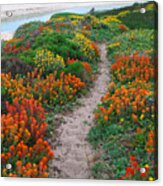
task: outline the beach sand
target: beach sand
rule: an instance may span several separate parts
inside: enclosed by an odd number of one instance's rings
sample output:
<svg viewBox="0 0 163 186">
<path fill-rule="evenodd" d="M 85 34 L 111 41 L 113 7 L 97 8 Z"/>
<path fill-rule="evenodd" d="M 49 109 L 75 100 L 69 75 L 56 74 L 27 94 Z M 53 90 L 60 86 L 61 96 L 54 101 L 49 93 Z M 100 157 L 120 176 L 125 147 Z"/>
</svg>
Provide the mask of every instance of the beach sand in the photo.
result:
<svg viewBox="0 0 163 186">
<path fill-rule="evenodd" d="M 63 3 L 37 4 L 16 4 L 4 5 L 0 5 L 1 21 L 1 22 L 8 21 L 23 19 L 40 15 L 53 12 L 56 13 L 60 11 L 70 9 L 82 7 L 103 7 L 108 6 L 106 7 L 120 6 L 129 5 L 133 3 L 132 1 L 120 2 L 111 2 L 107 1 L 109 2 L 95 2 L 89 3 L 91 2 L 85 3 Z M 14 32 L 6 31 L 8 32 L 1 32 L 1 39 L 4 40 L 8 40 L 12 38 L 14 34 Z M 12 13 L 12 15 L 11 17 L 7 16 L 7 12 Z"/>
<path fill-rule="evenodd" d="M 57 6 L 54 4 L 29 4 L 17 5 L 13 4 L 15 5 L 1 5 L 1 22 L 6 22 L 10 21 L 10 22 L 15 20 L 24 19 L 32 17 L 41 15 L 52 12 L 57 12 L 66 8 L 71 8 L 72 6 L 73 5 L 69 4 L 66 6 L 63 4 Z M 12 38 L 14 34 L 14 32 L 6 31 L 8 32 L 1 32 L 1 40 L 8 40 Z M 12 17 L 8 17 L 7 14 L 7 12 L 11 12 L 12 13 Z"/>
<path fill-rule="evenodd" d="M 15 5 L 17 4 L 9 5 L 0 5 L 1 11 L 1 22 L 6 22 L 14 20 L 25 19 L 31 17 L 37 16 L 52 12 L 58 12 L 65 9 L 73 8 L 74 7 L 74 3 L 73 5 L 69 3 L 65 4 L 61 3 L 62 4 L 23 4 Z M 1 32 L 0 37 L 1 35 L 1 40 L 8 40 L 13 38 L 14 32 L 6 31 L 8 32 L 4 31 L 6 32 Z M 12 17 L 8 17 L 7 14 L 7 12 L 11 12 L 12 13 Z M 87 4 L 86 2 L 85 7 Z M 78 4 L 77 4 L 78 6 L 80 5 Z"/>
</svg>

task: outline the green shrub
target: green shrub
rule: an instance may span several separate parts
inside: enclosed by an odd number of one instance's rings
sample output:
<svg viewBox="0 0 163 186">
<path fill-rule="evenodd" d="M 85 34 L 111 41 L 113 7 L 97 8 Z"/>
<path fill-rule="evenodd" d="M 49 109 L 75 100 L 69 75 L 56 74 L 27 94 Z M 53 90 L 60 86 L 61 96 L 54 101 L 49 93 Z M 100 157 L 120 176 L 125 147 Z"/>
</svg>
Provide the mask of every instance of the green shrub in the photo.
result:
<svg viewBox="0 0 163 186">
<path fill-rule="evenodd" d="M 106 100 L 110 99 L 107 98 L 101 102 L 103 103 L 98 105 L 98 111 L 99 112 L 95 111 L 96 115 L 98 112 L 98 114 L 95 120 L 95 125 L 93 126 L 88 134 L 88 140 L 96 151 L 101 153 L 99 159 L 97 159 L 93 168 L 93 174 L 95 178 L 108 179 L 114 179 L 119 178 L 126 173 L 124 172 L 129 164 L 131 154 L 135 156 L 140 164 L 140 166 L 144 166 L 146 164 L 150 164 L 151 174 L 152 175 L 156 174 L 155 173 L 154 169 L 152 170 L 154 163 L 154 154 L 147 152 L 147 143 L 149 132 L 155 128 L 156 122 L 154 117 L 154 111 L 146 112 L 143 115 L 139 109 L 134 116 L 139 116 L 135 118 L 139 121 L 134 121 L 133 116 L 133 109 L 131 103 L 126 109 L 121 109 L 120 114 L 113 112 L 109 115 L 108 120 L 104 120 L 104 113 L 110 110 L 108 106 L 115 105 L 115 103 Z M 146 107 L 150 107 L 155 104 L 153 104 L 153 95 L 143 96 L 146 100 Z M 106 167 L 102 170 L 101 167 Z M 130 86 L 125 85 L 126 88 Z M 120 98 L 123 97 L 119 94 Z M 115 93 L 116 91 L 119 89 L 115 89 Z M 104 112 L 103 107 L 105 110 Z M 126 95 L 129 96 L 129 94 Z"/>
<path fill-rule="evenodd" d="M 121 34 L 121 32 L 119 28 L 118 27 L 119 24 L 115 23 L 110 23 L 110 24 L 107 28 L 91 29 L 91 34 L 90 39 L 94 41 L 103 42 L 109 41 L 114 37 L 120 34 Z"/>
<path fill-rule="evenodd" d="M 112 38 L 112 40 L 110 40 L 108 47 L 108 53 L 109 57 L 113 59 L 115 55 L 116 56 L 120 56 L 123 54 L 127 54 L 129 55 L 137 51 L 147 51 L 148 53 L 152 53 L 154 50 L 155 49 L 154 42 L 155 35 L 154 30 L 142 29 L 138 29 L 140 30 L 134 30 L 123 33 L 120 35 Z"/>
<path fill-rule="evenodd" d="M 103 154 L 97 161 L 93 167 L 94 173 L 95 178 L 110 179 L 114 179 L 124 174 L 124 172 L 123 172 L 126 168 L 128 164 L 128 160 L 133 149 L 134 149 L 135 156 L 136 154 L 140 158 L 142 162 L 146 162 L 146 157 L 144 157 L 144 154 L 146 154 L 145 150 L 142 150 L 142 146 L 145 144 L 146 140 L 146 136 L 142 134 L 138 134 L 140 135 L 134 133 L 133 125 L 131 125 L 131 122 L 126 122 L 127 120 L 125 117 L 125 123 L 122 125 L 114 124 L 111 123 L 107 125 L 98 125 L 90 130 L 88 137 L 89 142 L 93 145 L 95 149 L 99 149 L 100 147 Z M 111 169 L 110 171 L 106 172 L 106 170 L 101 168 L 99 173 L 99 166 L 107 167 Z M 137 150 L 135 146 L 136 145 Z M 100 161 L 100 166 L 99 164 Z"/>
<path fill-rule="evenodd" d="M 36 54 L 34 58 L 34 62 L 37 68 L 42 70 L 45 75 L 46 73 L 46 75 L 50 73 L 55 71 L 62 70 L 65 66 L 65 65 L 64 61 L 62 57 L 58 55 L 55 56 L 52 52 L 47 50 L 48 49 L 41 49 L 43 50 L 38 50 L 37 49 Z"/>
<path fill-rule="evenodd" d="M 75 62 L 73 63 L 68 65 L 66 69 L 65 68 L 65 72 L 66 74 L 70 73 L 79 77 L 80 76 L 81 76 L 83 71 L 83 67 L 81 63 L 79 62 Z"/>
<path fill-rule="evenodd" d="M 132 12 L 124 16 L 118 18 L 131 29 L 153 29 L 157 28 L 157 16 L 155 12 L 156 11 L 150 10 L 152 11 L 148 11 L 144 14 L 140 13 L 140 11 L 134 12 Z"/>
<path fill-rule="evenodd" d="M 140 12 L 140 8 L 144 7 L 148 10 L 156 10 L 157 8 L 157 3 L 153 1 L 149 1 L 151 2 L 141 3 L 135 3 L 132 5 L 123 7 L 110 10 L 104 11 L 97 11 L 92 14 L 97 17 L 102 17 L 112 15 L 117 15 L 121 13 L 122 12 L 127 12 L 125 11 L 133 12 L 135 11 Z M 150 5 L 150 9 L 148 8 Z"/>
<path fill-rule="evenodd" d="M 1 112 L 4 113 L 6 112 L 6 100 L 7 102 L 6 95 L 6 91 L 4 86 L 2 84 L 1 86 Z"/>
<path fill-rule="evenodd" d="M 81 52 L 82 52 L 83 56 L 81 61 L 86 61 L 91 63 L 96 62 L 98 61 L 99 57 L 99 50 L 97 46 L 97 45 L 87 38 L 84 34 L 78 33 L 76 33 L 74 39 L 73 37 L 73 42 L 76 43 L 76 44 Z"/>
<path fill-rule="evenodd" d="M 109 17 L 109 15 L 113 16 L 114 15 L 119 17 L 117 18 L 123 22 L 123 24 L 124 24 L 131 29 L 141 29 L 139 28 L 146 29 L 157 29 L 157 23 L 158 19 L 157 10 L 157 3 L 152 1 L 151 2 L 143 3 L 135 3 L 134 5 L 120 8 L 115 9 L 106 11 L 99 12 L 95 12 L 94 15 L 99 18 L 102 18 L 108 15 Z M 141 12 L 140 14 L 140 8 L 141 8 L 144 7 L 146 8 L 146 13 L 142 14 Z"/>
<path fill-rule="evenodd" d="M 50 19 L 56 18 L 65 17 L 67 18 L 69 16 L 73 16 L 77 15 L 78 16 L 83 16 L 81 14 L 73 13 L 66 12 L 64 13 L 59 13 L 52 15 Z"/>
<path fill-rule="evenodd" d="M 72 35 L 63 34 L 63 33 L 52 32 L 50 33 L 44 32 L 38 36 L 35 41 L 31 47 L 33 50 L 40 49 L 46 49 L 50 51 L 63 57 L 65 61 L 66 61 L 68 57 L 72 58 L 79 59 L 79 60 L 83 58 L 83 54 L 81 52 L 78 48 L 77 44 L 72 41 L 71 42 L 72 36 Z"/>
<path fill-rule="evenodd" d="M 23 61 L 27 64 L 32 65 L 34 65 L 34 61 L 35 51 L 31 49 L 28 50 L 23 52 L 18 55 L 18 58 Z"/>
<path fill-rule="evenodd" d="M 26 37 L 26 35 L 33 32 L 38 29 L 38 28 L 44 24 L 43 22 L 37 21 L 32 21 L 34 22 L 27 23 L 19 27 L 16 31 L 14 35 L 15 38 L 24 37 Z"/>
<path fill-rule="evenodd" d="M 28 65 L 19 59 L 17 58 L 2 58 L 1 65 L 1 72 L 4 73 L 8 73 L 10 72 L 13 77 L 17 74 L 25 75 L 28 73 L 26 72 L 31 72 L 33 70 L 33 66 Z"/>
<path fill-rule="evenodd" d="M 83 66 L 81 62 L 75 62 L 71 64 L 68 64 L 67 68 L 65 68 L 64 72 L 66 73 L 64 74 L 69 74 L 69 73 L 78 77 L 83 81 L 85 82 L 89 82 L 90 80 L 90 76 L 87 71 L 83 68 Z"/>
</svg>

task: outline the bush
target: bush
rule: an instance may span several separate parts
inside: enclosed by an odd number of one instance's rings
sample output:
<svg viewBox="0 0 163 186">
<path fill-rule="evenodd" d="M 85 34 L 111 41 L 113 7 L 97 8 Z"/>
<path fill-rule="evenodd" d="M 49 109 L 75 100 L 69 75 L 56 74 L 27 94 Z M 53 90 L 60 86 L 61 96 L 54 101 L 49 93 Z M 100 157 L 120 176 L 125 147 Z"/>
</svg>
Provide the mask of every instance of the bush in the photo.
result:
<svg viewBox="0 0 163 186">
<path fill-rule="evenodd" d="M 114 37 L 122 33 L 123 32 L 128 30 L 128 29 L 120 20 L 115 17 L 117 16 L 108 16 L 104 17 L 100 19 L 95 18 L 99 21 L 95 24 L 97 25 L 98 22 L 98 27 L 96 26 L 97 27 L 92 27 L 91 32 L 90 38 L 94 41 L 103 42 L 109 41 Z M 122 27 L 123 24 L 123 28 Z"/>
<path fill-rule="evenodd" d="M 15 77 L 16 74 L 26 75 L 28 73 L 26 72 L 31 72 L 33 69 L 33 67 L 29 65 L 28 65 L 19 59 L 17 58 L 2 58 L 1 65 L 1 72 L 4 73 L 8 73 L 10 72 L 13 78 L 14 77 Z"/>
<path fill-rule="evenodd" d="M 82 61 L 93 62 L 91 63 L 96 62 L 97 62 L 99 56 L 99 52 L 98 47 L 94 44 L 96 43 L 91 42 L 91 40 L 90 40 L 82 34 L 78 33 L 77 33 L 73 39 L 73 40 L 78 46 L 84 56 Z"/>
<path fill-rule="evenodd" d="M 23 99 L 20 104 L 18 99 L 14 99 L 13 104 L 11 105 L 7 104 L 7 109 L 8 113 L 2 115 L 2 134 L 1 138 L 2 142 L 1 156 L 2 166 L 2 176 L 6 177 L 10 176 L 11 177 L 48 177 L 48 171 L 47 164 L 49 160 L 53 158 L 54 155 L 48 143 L 44 138 L 47 129 L 47 125 L 45 122 L 45 115 L 44 110 L 41 105 L 41 104 L 36 101 L 32 99 L 31 100 Z M 10 164 L 12 165 L 12 170 L 6 170 L 6 164 Z"/>
<path fill-rule="evenodd" d="M 7 54 L 9 56 L 17 56 L 17 55 L 30 49 L 30 44 L 28 43 L 24 45 L 22 45 L 23 39 L 20 39 L 14 38 L 10 40 L 5 43 L 2 49 L 2 53 L 3 55 Z"/>
<path fill-rule="evenodd" d="M 27 23 L 23 25 L 20 26 L 16 31 L 14 35 L 14 38 L 19 38 L 26 37 L 26 35 L 30 35 L 29 34 L 34 32 L 35 31 L 41 26 L 45 23 L 38 21 L 32 21 L 34 22 Z"/>
<path fill-rule="evenodd" d="M 149 82 L 154 80 L 154 65 L 155 64 L 151 63 L 149 56 L 139 56 L 136 54 L 134 54 L 134 56 L 130 58 L 131 57 L 125 57 L 127 56 L 118 59 L 111 67 L 112 75 L 112 79 L 115 83 L 117 82 L 121 82 L 119 83 L 123 84 L 130 82 L 133 82 L 131 81 L 140 79 L 144 81 Z"/>
<path fill-rule="evenodd" d="M 111 23 L 109 27 L 108 25 L 108 28 L 92 29 L 91 30 L 91 35 L 89 37 L 91 40 L 101 42 L 99 43 L 104 42 L 108 42 L 114 37 L 120 34 L 121 32 L 119 28 L 118 27 L 119 24 L 114 24 L 114 27 Z"/>
<path fill-rule="evenodd" d="M 30 49 L 28 50 L 27 50 L 23 52 L 18 54 L 18 58 L 20 58 L 20 60 L 25 61 L 23 62 L 29 65 L 32 66 L 36 65 L 34 63 L 34 58 L 36 53 L 35 50 Z"/>
<path fill-rule="evenodd" d="M 131 6 L 120 8 L 119 8 L 112 10 L 105 11 L 99 12 L 95 12 L 94 15 L 99 18 L 102 18 L 106 16 L 117 16 L 118 19 L 124 23 L 122 24 L 124 24 L 131 29 L 157 29 L 157 23 L 158 19 L 157 10 L 157 5 L 156 3 L 151 1 L 152 2 L 142 3 L 137 3 Z M 146 9 L 146 13 L 145 14 L 141 14 L 140 12 L 140 8 L 143 7 Z"/>
<path fill-rule="evenodd" d="M 128 54 L 132 54 L 135 52 L 139 52 L 144 51 L 149 54 L 152 54 L 155 49 L 154 42 L 155 35 L 154 30 L 148 30 L 142 29 L 138 30 L 134 30 L 123 33 L 121 35 L 111 38 L 113 39 L 109 42 L 108 49 L 109 58 L 114 59 L 115 56 L 121 56 L 125 54 L 130 55 Z"/>
<path fill-rule="evenodd" d="M 1 87 L 1 113 L 3 114 L 7 112 L 6 107 L 6 101 L 9 100 L 9 99 L 6 92 L 5 87 L 3 84 Z"/>
<path fill-rule="evenodd" d="M 56 72 L 51 73 L 44 78 L 42 78 L 42 72 L 35 69 L 34 71 L 27 73 L 27 77 L 21 77 L 11 78 L 11 74 L 3 74 L 2 72 L 2 86 L 4 86 L 6 93 L 11 100 L 11 102 L 14 98 L 19 97 L 19 101 L 25 98 L 29 99 L 33 98 L 44 104 L 45 106 L 50 105 L 57 106 L 57 104 L 61 105 L 65 104 L 69 101 L 75 99 L 76 97 L 85 85 L 85 83 L 81 81 L 81 79 L 76 77 L 75 75 L 70 75 L 72 74 L 64 75 L 63 71 L 60 75 L 59 80 L 56 76 Z"/>
<path fill-rule="evenodd" d="M 50 19 L 63 17 L 67 17 L 66 18 L 70 16 L 82 16 L 82 15 L 74 13 L 64 12 L 66 13 L 59 13 L 52 15 Z"/>
<path fill-rule="evenodd" d="M 140 12 L 140 8 L 145 7 L 147 11 L 148 10 L 156 10 L 157 8 L 157 3 L 153 1 L 149 1 L 151 2 L 141 3 L 134 3 L 133 5 L 129 6 L 127 6 L 123 7 L 110 10 L 97 12 L 94 12 L 94 16 L 101 17 L 99 18 L 106 16 L 112 16 L 123 15 L 127 14 L 131 12 Z M 126 12 L 125 13 L 125 14 L 122 13 Z"/>
<path fill-rule="evenodd" d="M 142 115 L 142 110 L 137 110 L 135 113 L 130 106 L 130 101 L 129 106 L 122 108 L 117 105 L 118 100 L 124 96 L 120 95 L 113 95 L 117 99 L 115 102 L 107 102 L 108 97 L 104 100 L 102 105 L 99 105 L 99 109 L 96 113 L 96 122 L 97 120 L 96 126 L 92 128 L 89 134 L 88 138 L 92 145 L 97 149 L 103 152 L 103 153 L 97 164 L 99 163 L 103 164 L 112 169 L 106 173 L 104 168 L 104 170 L 97 171 L 97 174 L 100 174 L 102 179 L 115 179 L 120 177 L 124 175 L 124 171 L 129 164 L 128 158 L 133 154 L 138 158 L 139 163 L 143 168 L 147 163 L 152 171 L 151 176 L 156 177 L 154 170 L 155 164 L 157 162 L 151 162 L 151 159 L 154 155 L 146 150 L 147 146 L 146 145 L 149 131 L 154 129 L 154 118 L 152 118 L 154 111 L 147 103 L 144 108 L 149 108 L 150 112 L 146 111 Z M 139 89 L 135 89 L 137 95 L 139 95 L 138 90 Z M 151 148 L 155 149 L 153 142 Z M 126 96 L 125 98 L 127 102 L 127 98 L 131 96 Z M 124 103 L 122 99 L 119 104 Z M 131 103 L 134 102 L 134 98 Z M 115 111 L 114 107 L 117 107 Z M 148 180 L 148 177 L 144 178 Z M 97 177 L 96 173 L 94 176 Z M 113 108 L 110 106 L 113 105 Z M 110 113 L 109 115 L 106 113 Z"/>
<path fill-rule="evenodd" d="M 96 125 L 91 129 L 88 135 L 88 140 L 96 150 L 101 152 L 102 154 L 93 167 L 93 173 L 95 178 L 110 179 L 130 179 L 153 180 L 157 178 L 156 167 L 157 162 L 156 157 L 156 138 L 155 136 L 157 112 L 155 102 L 154 82 L 155 78 L 154 73 L 154 67 L 149 57 L 133 55 L 135 56 L 126 56 L 117 59 L 117 60 L 112 66 L 112 81 L 111 81 L 107 92 L 101 100 L 102 102 L 95 112 L 95 121 Z M 141 167 L 146 167 L 147 171 L 143 174 L 137 169 Z M 135 157 L 134 163 L 130 161 L 130 157 L 134 157 Z M 128 70 L 132 70 L 129 74 Z M 128 75 L 125 73 L 128 72 Z"/>
<path fill-rule="evenodd" d="M 42 34 L 37 37 L 35 41 L 31 47 L 33 50 L 40 49 L 46 49 L 50 51 L 63 57 L 66 61 L 68 57 L 73 58 L 82 59 L 83 57 L 82 51 L 78 50 L 78 47 L 76 43 L 72 41 L 72 37 L 71 35 L 63 34 L 55 32 L 50 33 L 44 32 Z"/>
<path fill-rule="evenodd" d="M 132 12 L 124 16 L 120 16 L 119 19 L 131 29 L 158 29 L 156 28 L 157 26 L 157 15 L 155 11 L 153 10 L 149 11 L 145 11 L 147 12 L 144 14 L 140 13 L 140 11 L 134 12 Z"/>
<path fill-rule="evenodd" d="M 65 74 L 71 74 L 75 75 L 75 76 L 80 78 L 83 82 L 88 83 L 90 82 L 91 76 L 91 68 L 89 64 L 87 63 L 88 64 L 80 62 L 75 62 L 73 63 L 68 65 L 66 69 L 65 67 L 65 71 L 64 69 Z"/>
<path fill-rule="evenodd" d="M 64 61 L 62 57 L 58 55 L 54 56 L 55 55 L 51 52 L 47 50 L 43 50 L 45 49 L 41 50 L 37 50 L 36 53 L 34 60 L 34 62 L 37 68 L 42 70 L 44 73 L 45 74 L 49 74 L 51 72 L 62 70 L 65 66 L 65 65 Z"/>
<path fill-rule="evenodd" d="M 75 62 L 73 63 L 68 65 L 66 69 L 63 71 L 67 74 L 69 74 L 70 73 L 79 77 L 81 77 L 83 73 L 83 65 L 79 62 Z"/>
</svg>

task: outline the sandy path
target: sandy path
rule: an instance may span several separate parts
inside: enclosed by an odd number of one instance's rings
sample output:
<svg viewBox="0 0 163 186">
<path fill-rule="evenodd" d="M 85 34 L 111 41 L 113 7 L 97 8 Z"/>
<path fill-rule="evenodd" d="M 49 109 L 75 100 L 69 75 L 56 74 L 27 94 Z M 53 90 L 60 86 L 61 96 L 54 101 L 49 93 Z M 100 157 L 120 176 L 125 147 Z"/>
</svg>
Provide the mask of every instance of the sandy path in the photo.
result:
<svg viewBox="0 0 163 186">
<path fill-rule="evenodd" d="M 65 178 L 91 178 L 91 172 L 90 167 L 93 162 L 95 158 L 95 152 L 91 148 L 90 144 L 86 140 L 87 135 L 91 127 L 88 123 L 93 123 L 94 116 L 93 112 L 96 108 L 98 103 L 99 103 L 102 96 L 106 93 L 109 80 L 109 62 L 107 58 L 107 54 L 106 45 L 102 44 L 103 45 L 99 45 L 100 49 L 101 58 L 101 62 L 99 64 L 99 74 L 94 86 L 90 91 L 89 96 L 80 99 L 81 104 L 83 105 L 76 109 L 70 114 L 63 116 L 65 123 L 60 125 L 57 131 L 58 135 L 57 144 L 58 144 L 55 150 L 55 157 L 50 166 L 50 177 Z"/>
</svg>

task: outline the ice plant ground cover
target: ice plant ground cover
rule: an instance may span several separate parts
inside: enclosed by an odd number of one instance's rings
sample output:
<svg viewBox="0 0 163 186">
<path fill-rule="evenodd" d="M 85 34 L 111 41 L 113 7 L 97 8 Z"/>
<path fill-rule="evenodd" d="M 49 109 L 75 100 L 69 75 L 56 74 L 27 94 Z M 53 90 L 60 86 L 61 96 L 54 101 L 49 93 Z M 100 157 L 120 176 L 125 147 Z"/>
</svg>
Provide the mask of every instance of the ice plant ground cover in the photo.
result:
<svg viewBox="0 0 163 186">
<path fill-rule="evenodd" d="M 2 161 L 2 176 L 19 177 L 53 177 L 109 179 L 157 180 L 157 89 L 157 49 L 156 42 L 157 28 L 152 26 L 156 16 L 157 8 L 154 2 L 145 4 L 147 13 L 140 15 L 140 5 L 136 4 L 131 7 L 118 9 L 114 11 L 96 12 L 83 15 L 67 13 L 55 14 L 46 22 L 33 22 L 20 26 L 15 33 L 13 39 L 6 41 L 2 41 L 2 67 L 1 82 L 2 104 L 2 130 L 1 135 L 2 145 L 1 157 Z M 64 142 L 65 135 L 75 134 L 75 142 L 79 141 L 78 136 L 82 140 L 66 153 L 61 153 L 62 157 L 58 161 L 58 141 Z M 89 142 L 92 147 L 91 162 L 78 150 L 83 149 L 82 142 L 90 151 Z M 61 125 L 62 118 L 57 119 L 58 115 L 63 115 L 68 121 L 65 126 Z M 81 168 L 76 162 L 65 162 L 77 158 L 81 164 Z M 87 127 L 84 121 L 85 117 L 91 118 Z M 9 171 L 5 165 L 11 163 L 13 168 Z M 64 132 L 56 135 L 57 127 Z M 143 17 L 138 24 L 136 15 Z M 78 126 L 79 114 L 83 123 Z M 78 104 L 79 99 L 83 101 L 83 106 Z M 75 133 L 76 127 L 79 131 L 80 134 Z M 67 113 L 72 114 L 72 121 Z M 73 170 L 66 173 L 64 171 L 69 169 Z M 100 94 L 100 87 L 104 92 Z M 84 170 L 80 175 L 80 168 Z M 91 101 L 99 101 L 92 104 Z M 96 108 L 93 114 L 94 104 Z M 107 79 L 105 83 L 102 78 Z M 51 163 L 52 168 L 48 169 Z M 70 138 L 66 138 L 67 143 Z M 142 167 L 145 171 L 141 172 Z M 110 61 L 110 65 L 106 62 Z M 65 164 L 60 160 L 64 160 Z"/>
</svg>

